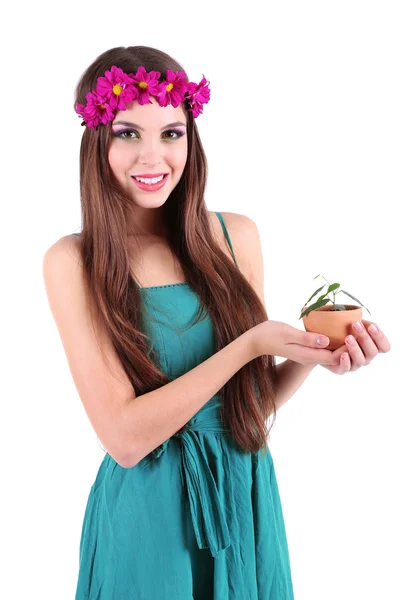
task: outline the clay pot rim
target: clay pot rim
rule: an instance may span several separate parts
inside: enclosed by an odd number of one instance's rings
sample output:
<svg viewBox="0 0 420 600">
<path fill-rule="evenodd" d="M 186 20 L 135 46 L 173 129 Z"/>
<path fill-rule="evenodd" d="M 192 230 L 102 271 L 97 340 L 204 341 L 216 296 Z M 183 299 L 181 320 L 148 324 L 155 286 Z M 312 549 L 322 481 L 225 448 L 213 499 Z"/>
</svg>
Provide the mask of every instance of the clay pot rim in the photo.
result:
<svg viewBox="0 0 420 600">
<path fill-rule="evenodd" d="M 347 311 L 333 310 L 334 306 L 332 303 L 317 308 L 313 310 L 302 318 L 308 318 L 311 313 L 316 312 L 328 312 L 334 314 L 336 313 L 341 314 L 348 312 L 350 312 L 353 310 L 362 309 L 362 307 L 357 305 L 345 304 L 344 305 Z M 300 309 L 303 313 L 308 307 Z"/>
</svg>

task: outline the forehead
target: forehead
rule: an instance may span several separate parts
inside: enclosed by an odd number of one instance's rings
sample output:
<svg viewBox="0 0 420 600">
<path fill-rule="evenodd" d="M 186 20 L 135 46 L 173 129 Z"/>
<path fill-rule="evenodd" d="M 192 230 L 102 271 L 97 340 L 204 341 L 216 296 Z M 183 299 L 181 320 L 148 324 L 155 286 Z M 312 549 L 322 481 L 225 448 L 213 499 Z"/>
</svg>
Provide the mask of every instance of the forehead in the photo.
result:
<svg viewBox="0 0 420 600">
<path fill-rule="evenodd" d="M 129 121 L 142 127 L 146 130 L 151 130 L 155 129 L 160 131 L 164 127 L 173 122 L 179 121 L 186 124 L 187 119 L 180 103 L 175 109 L 171 104 L 162 108 L 154 97 L 150 97 L 151 104 L 140 105 L 136 100 L 127 105 L 127 110 L 119 110 L 115 112 L 115 116 L 112 123 L 114 124 L 120 120 Z"/>
</svg>

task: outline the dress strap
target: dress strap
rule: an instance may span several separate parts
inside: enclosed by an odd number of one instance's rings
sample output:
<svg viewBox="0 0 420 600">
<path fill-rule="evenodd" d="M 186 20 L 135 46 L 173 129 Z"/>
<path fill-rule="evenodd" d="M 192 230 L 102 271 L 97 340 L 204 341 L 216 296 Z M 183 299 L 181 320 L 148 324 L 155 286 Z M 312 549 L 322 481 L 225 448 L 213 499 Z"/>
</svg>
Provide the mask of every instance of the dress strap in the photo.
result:
<svg viewBox="0 0 420 600">
<path fill-rule="evenodd" d="M 224 220 L 222 215 L 218 212 L 216 212 L 216 214 L 221 224 L 226 238 L 230 248 L 233 257 L 237 267 L 239 268 L 233 249 L 233 248 L 227 228 Z"/>
</svg>

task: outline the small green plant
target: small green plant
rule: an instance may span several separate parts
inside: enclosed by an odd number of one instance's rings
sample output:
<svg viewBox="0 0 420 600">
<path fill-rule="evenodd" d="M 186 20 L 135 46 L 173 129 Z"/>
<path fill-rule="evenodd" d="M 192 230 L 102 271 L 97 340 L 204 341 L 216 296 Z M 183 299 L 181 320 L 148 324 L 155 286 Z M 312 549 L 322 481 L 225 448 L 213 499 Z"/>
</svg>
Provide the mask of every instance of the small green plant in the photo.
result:
<svg viewBox="0 0 420 600">
<path fill-rule="evenodd" d="M 321 275 L 317 275 L 314 279 L 320 276 L 327 282 L 328 288 L 326 292 L 321 295 L 318 299 L 305 310 L 301 311 L 300 319 L 305 316 L 310 312 L 316 309 L 325 305 L 330 302 L 332 302 L 334 307 L 332 310 L 337 311 L 347 310 L 343 304 L 339 304 L 335 302 L 335 295 L 342 292 L 354 300 L 359 304 L 365 308 L 371 314 L 369 310 L 356 298 L 352 295 L 344 290 L 336 291 L 341 285 L 338 283 L 329 284 L 327 280 Z M 323 286 L 316 290 L 305 304 L 305 306 L 325 287 L 325 283 Z M 333 299 L 329 298 L 328 294 L 333 291 Z"/>
</svg>

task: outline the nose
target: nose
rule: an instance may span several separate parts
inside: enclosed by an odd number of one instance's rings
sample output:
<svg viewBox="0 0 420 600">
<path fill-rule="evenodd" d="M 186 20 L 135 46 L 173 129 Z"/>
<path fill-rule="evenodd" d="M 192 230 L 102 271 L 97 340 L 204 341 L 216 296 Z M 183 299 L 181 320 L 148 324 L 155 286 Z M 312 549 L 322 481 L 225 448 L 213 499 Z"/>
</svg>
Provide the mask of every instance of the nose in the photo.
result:
<svg viewBox="0 0 420 600">
<path fill-rule="evenodd" d="M 146 143 L 143 143 L 141 152 L 139 156 L 139 159 L 142 164 L 146 164 L 152 166 L 159 164 L 160 160 L 160 154 L 159 150 L 154 142 L 150 142 L 146 147 Z"/>
<path fill-rule="evenodd" d="M 141 164 L 146 166 L 149 167 L 154 167 L 160 163 L 159 161 L 153 162 L 151 162 L 141 161 Z"/>
</svg>

